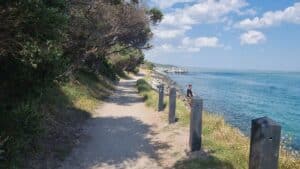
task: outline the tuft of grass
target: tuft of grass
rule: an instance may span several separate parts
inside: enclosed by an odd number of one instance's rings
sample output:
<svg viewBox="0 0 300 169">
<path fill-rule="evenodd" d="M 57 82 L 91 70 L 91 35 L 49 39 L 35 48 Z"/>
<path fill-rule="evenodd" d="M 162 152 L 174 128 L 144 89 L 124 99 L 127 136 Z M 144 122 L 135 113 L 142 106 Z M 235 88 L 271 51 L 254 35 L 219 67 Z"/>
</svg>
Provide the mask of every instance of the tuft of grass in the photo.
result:
<svg viewBox="0 0 300 169">
<path fill-rule="evenodd" d="M 141 97 L 142 95 L 147 106 L 152 107 L 156 109 L 158 108 L 158 104 L 157 102 L 158 98 L 157 94 L 153 89 L 152 91 L 152 87 L 145 81 L 147 80 L 142 79 L 138 80 L 136 85 L 139 93 L 140 93 Z"/>
<path fill-rule="evenodd" d="M 207 152 L 206 156 L 195 159 L 187 159 L 179 161 L 175 164 L 173 168 L 178 169 L 195 169 L 199 168 L 204 169 L 247 169 L 249 161 L 249 150 L 250 142 L 248 138 L 241 133 L 238 129 L 231 126 L 225 122 L 223 117 L 212 113 L 204 112 L 203 114 L 202 139 L 203 145 L 203 149 Z M 151 87 L 146 81 L 150 79 L 147 76 L 147 80 L 142 79 L 137 82 L 137 87 L 139 92 L 144 98 L 147 106 L 157 108 L 158 95 Z M 280 160 L 280 164 L 279 162 L 280 169 L 293 169 L 300 168 L 300 158 L 297 157 L 288 152 L 281 148 Z M 176 105 L 176 115 L 179 119 L 179 123 L 185 126 L 188 126 L 190 119 L 190 112 L 183 101 L 177 98 Z M 167 97 L 165 101 L 167 108 L 168 106 L 168 102 Z"/>
</svg>

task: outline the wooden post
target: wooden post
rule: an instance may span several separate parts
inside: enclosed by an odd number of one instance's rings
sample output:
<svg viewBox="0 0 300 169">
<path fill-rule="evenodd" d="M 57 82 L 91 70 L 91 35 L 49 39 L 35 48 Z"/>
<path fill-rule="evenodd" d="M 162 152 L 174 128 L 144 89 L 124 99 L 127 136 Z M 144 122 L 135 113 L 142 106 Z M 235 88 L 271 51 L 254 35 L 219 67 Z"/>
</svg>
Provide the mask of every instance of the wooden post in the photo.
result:
<svg viewBox="0 0 300 169">
<path fill-rule="evenodd" d="M 279 151 L 280 144 L 281 126 L 279 125 L 275 122 L 267 117 L 263 117 L 256 119 L 252 120 L 251 136 L 250 151 L 249 169 L 278 169 L 278 165 Z"/>
<path fill-rule="evenodd" d="M 158 108 L 158 111 L 162 111 L 164 107 L 164 85 L 162 84 L 158 86 L 159 92 Z"/>
<path fill-rule="evenodd" d="M 203 100 L 199 98 L 195 98 L 195 96 L 192 100 L 191 110 L 190 125 L 190 135 L 189 142 L 191 151 L 198 151 L 201 149 L 202 137 L 201 139 L 202 131 L 202 118 L 203 104 Z"/>
<path fill-rule="evenodd" d="M 176 113 L 175 115 L 176 109 L 176 88 L 172 87 L 171 89 L 170 87 L 169 96 L 169 124 L 174 123 L 175 123 L 176 119 Z"/>
</svg>

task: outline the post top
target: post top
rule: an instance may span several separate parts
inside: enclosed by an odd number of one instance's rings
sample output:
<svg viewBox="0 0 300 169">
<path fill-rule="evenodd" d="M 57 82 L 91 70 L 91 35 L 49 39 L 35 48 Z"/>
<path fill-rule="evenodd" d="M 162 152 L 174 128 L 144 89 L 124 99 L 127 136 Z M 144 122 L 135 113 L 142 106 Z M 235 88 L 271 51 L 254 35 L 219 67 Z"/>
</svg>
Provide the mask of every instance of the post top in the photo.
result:
<svg viewBox="0 0 300 169">
<path fill-rule="evenodd" d="M 170 86 L 170 90 L 176 90 L 176 87 L 172 86 Z"/>
<path fill-rule="evenodd" d="M 279 124 L 268 117 L 264 116 L 266 117 L 256 118 L 258 119 L 253 119 L 252 122 L 254 124 L 261 125 L 276 126 L 280 126 Z"/>
</svg>

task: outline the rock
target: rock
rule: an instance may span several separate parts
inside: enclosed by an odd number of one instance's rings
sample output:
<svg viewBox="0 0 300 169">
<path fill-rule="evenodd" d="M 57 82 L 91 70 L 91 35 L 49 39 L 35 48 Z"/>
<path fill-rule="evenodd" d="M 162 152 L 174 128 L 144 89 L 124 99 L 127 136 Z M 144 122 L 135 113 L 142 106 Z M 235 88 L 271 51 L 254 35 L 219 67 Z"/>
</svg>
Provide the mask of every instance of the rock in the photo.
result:
<svg viewBox="0 0 300 169">
<path fill-rule="evenodd" d="M 74 142 L 75 145 L 79 145 L 80 143 L 79 139 L 76 139 Z"/>
</svg>

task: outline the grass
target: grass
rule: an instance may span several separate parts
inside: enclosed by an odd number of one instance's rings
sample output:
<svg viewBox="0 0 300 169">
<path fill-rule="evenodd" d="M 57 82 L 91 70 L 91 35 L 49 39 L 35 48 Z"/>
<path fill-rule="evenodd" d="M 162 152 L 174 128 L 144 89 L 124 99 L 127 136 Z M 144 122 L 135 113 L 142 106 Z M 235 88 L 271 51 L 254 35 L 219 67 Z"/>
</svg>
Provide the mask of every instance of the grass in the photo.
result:
<svg viewBox="0 0 300 169">
<path fill-rule="evenodd" d="M 113 89 L 113 86 L 106 80 L 102 77 L 88 72 L 80 71 L 75 76 L 75 80 L 69 82 L 61 86 L 61 90 L 65 95 L 71 102 L 74 107 L 85 111 L 92 112 L 95 108 L 101 102 L 99 102 L 107 97 Z"/>
<path fill-rule="evenodd" d="M 114 88 L 113 83 L 105 78 L 83 70 L 81 70 L 73 74 L 71 79 L 65 82 L 51 84 L 45 91 L 43 95 L 37 103 L 38 110 L 37 112 L 42 115 L 40 128 L 44 131 L 39 136 L 35 143 L 39 147 L 33 148 L 28 147 L 28 151 L 23 155 L 31 158 L 27 159 L 19 159 L 21 168 L 43 168 L 44 163 L 38 160 L 41 159 L 45 159 L 49 168 L 55 168 L 57 162 L 64 159 L 71 151 L 76 144 L 78 138 L 77 134 L 80 133 L 80 125 L 87 119 L 93 115 L 94 111 L 102 102 L 102 100 L 109 96 Z M 26 163 L 30 160 L 30 164 Z"/>
<path fill-rule="evenodd" d="M 112 82 L 102 77 L 86 71 L 80 70 L 74 74 L 72 78 L 66 82 L 58 84 L 55 84 L 48 88 L 46 91 L 42 102 L 43 114 L 50 115 L 54 120 L 58 120 L 70 123 L 84 120 L 93 114 L 93 112 L 98 105 L 102 103 L 100 102 L 112 93 L 111 92 L 114 88 Z"/>
<path fill-rule="evenodd" d="M 249 147 L 250 143 L 249 139 L 241 133 L 238 129 L 231 126 L 225 122 L 223 117 L 215 114 L 204 112 L 203 115 L 203 127 L 202 131 L 203 137 L 203 147 L 207 155 L 203 157 L 196 159 L 184 159 L 176 163 L 174 167 L 176 169 L 243 169 L 247 169 L 249 160 Z M 150 79 L 147 76 L 146 79 L 142 79 L 137 82 L 137 87 L 140 94 L 144 97 L 146 105 L 152 107 L 157 108 L 158 95 L 151 87 L 146 81 Z M 288 152 L 283 149 L 281 149 L 279 168 L 282 169 L 293 169 L 300 168 L 300 159 Z M 184 126 L 188 126 L 189 122 L 189 111 L 185 104 L 181 99 L 177 99 L 176 103 L 177 105 L 176 110 L 176 114 L 179 120 L 179 123 Z M 168 101 L 165 97 L 165 103 L 168 107 Z"/>
</svg>

